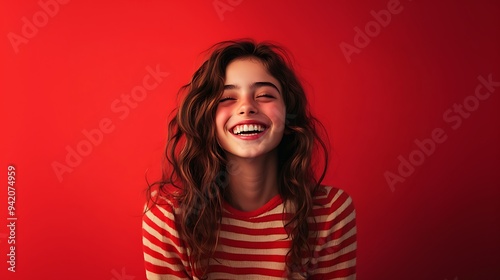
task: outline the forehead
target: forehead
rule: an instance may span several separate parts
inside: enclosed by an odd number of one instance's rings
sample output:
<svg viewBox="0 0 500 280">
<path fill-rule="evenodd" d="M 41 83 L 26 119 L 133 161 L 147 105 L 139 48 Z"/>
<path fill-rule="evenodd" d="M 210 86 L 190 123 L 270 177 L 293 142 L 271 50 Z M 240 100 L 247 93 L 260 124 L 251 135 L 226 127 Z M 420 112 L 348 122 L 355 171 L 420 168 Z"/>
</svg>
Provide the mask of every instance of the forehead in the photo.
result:
<svg viewBox="0 0 500 280">
<path fill-rule="evenodd" d="M 240 86 L 247 86 L 254 83 L 259 82 L 271 82 L 276 85 L 281 89 L 279 81 L 270 74 L 262 62 L 256 58 L 241 58 L 230 62 L 226 69 L 225 78 L 225 84 L 232 84 Z"/>
</svg>

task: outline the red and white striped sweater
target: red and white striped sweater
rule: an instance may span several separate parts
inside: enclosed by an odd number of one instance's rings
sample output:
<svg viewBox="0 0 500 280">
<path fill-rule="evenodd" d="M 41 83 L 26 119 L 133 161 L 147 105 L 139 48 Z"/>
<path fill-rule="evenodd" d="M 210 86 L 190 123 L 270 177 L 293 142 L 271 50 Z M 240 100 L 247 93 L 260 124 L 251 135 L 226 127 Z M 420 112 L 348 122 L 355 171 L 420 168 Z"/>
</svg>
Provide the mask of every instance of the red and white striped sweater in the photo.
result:
<svg viewBox="0 0 500 280">
<path fill-rule="evenodd" d="M 284 204 L 280 196 L 276 196 L 259 209 L 251 212 L 243 212 L 233 208 L 228 203 L 224 204 L 222 221 L 218 244 L 214 257 L 217 261 L 211 260 L 208 279 L 356 279 L 356 234 L 355 211 L 351 198 L 344 191 L 331 187 L 325 187 L 326 193 L 314 198 L 315 204 L 313 214 L 316 224 L 310 222 L 310 230 L 317 230 L 317 237 L 314 243 L 314 251 L 307 275 L 286 275 L 285 257 L 290 248 L 291 241 L 287 236 L 283 223 L 283 210 Z M 173 204 L 167 200 L 167 204 L 157 205 L 145 214 L 143 220 L 143 246 L 147 278 L 152 280 L 165 279 L 194 279 L 188 260 L 188 251 L 178 234 L 178 214 Z"/>
</svg>

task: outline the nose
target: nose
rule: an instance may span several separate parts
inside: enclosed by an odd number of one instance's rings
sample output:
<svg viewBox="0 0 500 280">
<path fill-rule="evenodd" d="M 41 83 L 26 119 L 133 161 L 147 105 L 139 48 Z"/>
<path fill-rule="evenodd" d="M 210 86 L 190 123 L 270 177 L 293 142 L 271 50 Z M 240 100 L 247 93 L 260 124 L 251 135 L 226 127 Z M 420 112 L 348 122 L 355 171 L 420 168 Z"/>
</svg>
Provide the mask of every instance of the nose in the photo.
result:
<svg viewBox="0 0 500 280">
<path fill-rule="evenodd" d="M 252 115 L 258 113 L 257 107 L 254 100 L 250 98 L 246 98 L 242 100 L 238 109 L 238 114 L 241 115 Z"/>
</svg>

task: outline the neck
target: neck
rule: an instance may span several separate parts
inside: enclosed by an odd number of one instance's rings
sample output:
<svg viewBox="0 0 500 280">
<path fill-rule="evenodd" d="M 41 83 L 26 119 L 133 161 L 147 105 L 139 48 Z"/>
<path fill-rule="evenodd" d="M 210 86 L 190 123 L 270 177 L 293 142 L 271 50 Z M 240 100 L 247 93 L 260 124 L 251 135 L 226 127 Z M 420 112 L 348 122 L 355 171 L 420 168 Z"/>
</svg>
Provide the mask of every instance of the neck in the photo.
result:
<svg viewBox="0 0 500 280">
<path fill-rule="evenodd" d="M 277 165 L 277 152 L 274 151 L 270 153 L 257 158 L 248 159 L 237 157 L 233 155 L 228 155 L 228 160 L 229 164 L 228 171 L 229 182 L 227 195 L 227 199 L 230 205 L 235 208 L 242 211 L 253 211 L 263 206 L 272 198 L 278 194 Z"/>
</svg>

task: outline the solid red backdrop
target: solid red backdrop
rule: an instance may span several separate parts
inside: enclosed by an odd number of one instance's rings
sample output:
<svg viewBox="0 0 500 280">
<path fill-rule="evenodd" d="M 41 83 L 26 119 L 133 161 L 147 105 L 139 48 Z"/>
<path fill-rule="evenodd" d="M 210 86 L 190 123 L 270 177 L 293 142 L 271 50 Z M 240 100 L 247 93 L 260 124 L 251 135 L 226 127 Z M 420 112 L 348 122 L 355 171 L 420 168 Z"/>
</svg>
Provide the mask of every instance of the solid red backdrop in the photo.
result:
<svg viewBox="0 0 500 280">
<path fill-rule="evenodd" d="M 500 45 L 498 33 L 500 7 L 495 0 L 460 4 L 453 1 L 244 1 L 240 0 L 192 1 L 40 1 L 2 1 L 0 9 L 2 24 L 0 92 L 1 131 L 0 148 L 4 187 L 0 194 L 0 229 L 0 279 L 144 279 L 141 243 L 141 211 L 144 203 L 145 171 L 150 168 L 150 178 L 157 176 L 166 134 L 166 120 L 177 102 L 176 93 L 202 62 L 201 52 L 218 41 L 245 37 L 278 42 L 288 48 L 295 58 L 296 67 L 308 92 L 313 113 L 324 123 L 330 134 L 333 151 L 326 182 L 348 191 L 356 203 L 358 221 L 358 279 L 497 279 L 500 274 L 499 163 Z M 8 211 L 8 165 L 15 165 L 15 202 L 12 217 Z M 15 273 L 8 270 L 14 244 Z M 7 227 L 15 221 L 15 231 Z"/>
</svg>

